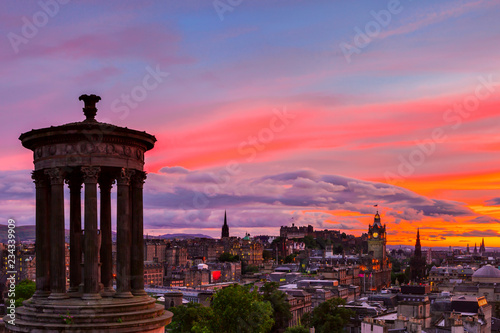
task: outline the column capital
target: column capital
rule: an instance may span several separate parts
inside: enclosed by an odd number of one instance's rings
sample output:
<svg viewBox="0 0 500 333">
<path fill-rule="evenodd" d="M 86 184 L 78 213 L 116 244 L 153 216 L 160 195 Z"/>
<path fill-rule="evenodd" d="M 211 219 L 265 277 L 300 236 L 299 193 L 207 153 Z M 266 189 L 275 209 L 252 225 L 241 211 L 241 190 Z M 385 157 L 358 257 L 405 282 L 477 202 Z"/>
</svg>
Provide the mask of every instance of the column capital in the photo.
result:
<svg viewBox="0 0 500 333">
<path fill-rule="evenodd" d="M 32 171 L 31 175 L 31 179 L 32 178 L 36 188 L 42 188 L 47 186 L 48 184 L 47 178 L 45 175 L 45 173 L 41 173 L 36 171 Z"/>
<path fill-rule="evenodd" d="M 63 185 L 64 183 L 64 173 L 60 168 L 57 167 L 53 168 L 45 169 L 44 172 L 46 174 L 49 176 L 51 185 Z"/>
<path fill-rule="evenodd" d="M 117 184 L 120 185 L 130 185 L 131 177 L 134 175 L 135 171 L 136 170 L 131 169 L 123 168 L 120 170 L 120 174 L 117 178 Z"/>
<path fill-rule="evenodd" d="M 98 178 L 101 168 L 97 166 L 82 166 L 81 169 L 82 174 L 83 172 L 83 177 L 84 183 L 97 183 Z"/>
<path fill-rule="evenodd" d="M 65 181 L 65 182 L 71 190 L 72 189 L 80 189 L 84 186 L 82 186 L 83 180 L 82 176 L 79 172 L 78 174 L 70 174 Z"/>
<path fill-rule="evenodd" d="M 142 188 L 145 181 L 147 177 L 147 173 L 143 171 L 136 171 L 133 177 L 132 178 L 132 183 L 133 187 L 138 188 Z"/>
<path fill-rule="evenodd" d="M 115 180 L 112 176 L 106 175 L 102 175 L 100 176 L 98 181 L 99 187 L 101 190 L 102 191 L 110 191 L 112 187 L 113 184 L 115 184 Z"/>
</svg>

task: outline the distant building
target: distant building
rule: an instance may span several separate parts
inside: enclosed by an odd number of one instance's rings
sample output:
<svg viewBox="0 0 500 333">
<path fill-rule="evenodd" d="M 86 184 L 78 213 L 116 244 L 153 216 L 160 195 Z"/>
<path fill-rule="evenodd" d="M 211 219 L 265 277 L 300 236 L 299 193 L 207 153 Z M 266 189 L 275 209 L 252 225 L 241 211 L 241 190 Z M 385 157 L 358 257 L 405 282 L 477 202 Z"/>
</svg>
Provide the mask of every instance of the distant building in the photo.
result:
<svg viewBox="0 0 500 333">
<path fill-rule="evenodd" d="M 373 225 L 369 225 L 368 236 L 368 253 L 372 255 L 376 259 L 382 262 L 384 262 L 386 258 L 386 242 L 387 244 L 386 235 L 386 227 L 382 226 L 379 213 L 378 214 L 378 210 L 375 216 Z"/>
<path fill-rule="evenodd" d="M 167 246 L 165 240 L 161 239 L 150 239 L 144 241 L 144 261 L 154 261 L 156 257 L 157 258 L 156 260 L 161 263 L 165 261 L 165 251 Z"/>
<path fill-rule="evenodd" d="M 292 317 L 288 323 L 288 327 L 292 327 L 300 325 L 300 321 L 304 314 L 311 312 L 311 294 L 302 290 L 293 289 L 295 290 L 287 290 L 285 291 L 287 295 L 287 300 L 290 306 L 290 310 Z"/>
<path fill-rule="evenodd" d="M 292 222 L 292 226 L 290 227 L 285 226 L 281 226 L 280 231 L 280 237 L 287 239 L 295 239 L 293 238 L 301 239 L 305 237 L 314 233 L 314 229 L 312 225 L 296 227 Z"/>
<path fill-rule="evenodd" d="M 432 264 L 432 248 L 429 248 L 426 253 L 426 262 L 428 265 Z"/>
<path fill-rule="evenodd" d="M 148 261 L 144 262 L 144 281 L 146 285 L 163 286 L 164 266 L 160 263 L 156 261 Z"/>
<path fill-rule="evenodd" d="M 175 267 L 183 265 L 185 266 L 187 262 L 187 259 L 188 253 L 186 248 L 177 246 L 171 246 L 167 248 L 166 249 L 165 256 L 165 260 L 166 264 L 170 265 Z"/>
<path fill-rule="evenodd" d="M 363 257 L 361 276 L 363 280 L 363 290 L 365 293 L 368 287 L 372 290 L 378 290 L 384 287 L 390 287 L 392 266 L 390 261 L 387 256 L 386 249 L 387 237 L 386 230 L 386 226 L 381 224 L 381 219 L 378 210 L 374 217 L 374 221 L 373 225 L 369 225 L 368 232 L 368 256 Z M 367 286 L 367 279 L 369 282 L 369 286 Z"/>
</svg>

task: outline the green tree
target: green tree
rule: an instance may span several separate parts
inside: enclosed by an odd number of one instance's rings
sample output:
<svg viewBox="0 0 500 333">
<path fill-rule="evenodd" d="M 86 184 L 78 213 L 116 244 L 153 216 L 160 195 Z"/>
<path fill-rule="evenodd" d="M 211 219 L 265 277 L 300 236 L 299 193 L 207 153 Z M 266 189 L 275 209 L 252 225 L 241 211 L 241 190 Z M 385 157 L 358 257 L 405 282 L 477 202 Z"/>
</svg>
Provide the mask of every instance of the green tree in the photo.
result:
<svg viewBox="0 0 500 333">
<path fill-rule="evenodd" d="M 222 262 L 236 262 L 240 260 L 238 255 L 233 255 L 229 253 L 225 252 L 219 256 L 219 261 Z"/>
<path fill-rule="evenodd" d="M 290 311 L 290 305 L 287 300 L 287 295 L 283 292 L 278 289 L 279 284 L 275 282 L 270 282 L 263 285 L 260 289 L 264 301 L 268 301 L 272 306 L 274 315 L 273 315 L 275 322 L 272 328 L 272 332 L 280 332 L 288 326 L 288 321 L 292 318 L 292 314 Z"/>
<path fill-rule="evenodd" d="M 235 333 L 237 332 L 260 333 L 269 332 L 274 323 L 273 317 L 273 309 L 270 303 L 262 300 L 262 297 L 256 290 L 252 291 L 247 287 L 236 285 L 232 285 L 217 292 L 213 297 L 211 306 L 215 317 L 212 322 L 213 332 Z"/>
<path fill-rule="evenodd" d="M 326 243 L 325 239 L 321 238 L 316 238 L 316 242 L 319 249 L 323 249 L 323 250 L 325 249 L 327 244 Z"/>
<path fill-rule="evenodd" d="M 296 258 L 297 254 L 291 254 L 287 256 L 286 256 L 284 260 L 285 263 L 294 263 L 295 261 L 295 256 Z"/>
<path fill-rule="evenodd" d="M 395 274 L 396 273 L 401 271 L 401 262 L 398 260 L 394 258 L 391 258 L 390 260 L 392 264 L 392 270 Z"/>
<path fill-rule="evenodd" d="M 342 306 L 346 303 L 344 299 L 338 298 L 334 298 L 320 304 L 319 306 L 314 309 L 312 313 L 304 314 L 303 321 L 308 327 L 315 327 L 316 333 L 330 333 L 328 332 L 338 333 L 343 332 L 344 328 L 350 321 L 351 317 L 354 317 L 355 312 Z"/>
<path fill-rule="evenodd" d="M 399 281 L 399 283 L 400 285 L 409 283 L 409 278 L 406 273 L 405 273 L 402 272 L 395 275 L 395 280 Z"/>
<path fill-rule="evenodd" d="M 242 269 L 242 274 L 251 273 L 255 273 L 259 272 L 259 270 L 258 266 L 254 265 L 249 265 L 244 262 L 243 261 L 241 271 Z"/>
<path fill-rule="evenodd" d="M 174 332 L 182 333 L 193 332 L 211 332 L 210 323 L 213 319 L 213 310 L 209 307 L 205 307 L 198 303 L 191 302 L 186 305 L 182 305 L 169 309 L 174 315 L 171 324 L 167 327 Z"/>
<path fill-rule="evenodd" d="M 15 305 L 16 307 L 21 306 L 23 301 L 28 299 L 32 297 L 36 289 L 36 285 L 33 281 L 25 279 L 25 280 L 20 281 L 15 287 Z"/>
<path fill-rule="evenodd" d="M 317 245 L 315 240 L 313 236 L 309 235 L 308 235 L 303 238 L 303 242 L 305 243 L 306 248 L 313 249 L 317 248 Z"/>
</svg>

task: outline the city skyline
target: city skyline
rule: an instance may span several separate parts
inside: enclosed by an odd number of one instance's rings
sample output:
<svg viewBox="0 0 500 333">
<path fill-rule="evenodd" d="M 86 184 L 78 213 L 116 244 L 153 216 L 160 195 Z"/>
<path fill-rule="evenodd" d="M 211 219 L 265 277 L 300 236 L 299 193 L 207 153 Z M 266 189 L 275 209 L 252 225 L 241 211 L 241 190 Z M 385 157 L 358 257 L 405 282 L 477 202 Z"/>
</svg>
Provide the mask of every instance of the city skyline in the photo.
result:
<svg viewBox="0 0 500 333">
<path fill-rule="evenodd" d="M 357 4 L 294 1 L 281 4 L 271 1 L 210 2 L 190 1 L 178 4 L 151 1 L 139 4 L 129 1 L 83 4 L 52 1 L 4 6 L 2 12 L 0 57 L 2 61 L 1 104 L 2 139 L 0 173 L 0 215 L 4 223 L 11 217 L 21 225 L 34 225 L 34 186 L 30 177 L 33 156 L 22 147 L 18 135 L 29 130 L 84 120 L 78 95 L 95 93 L 101 95 L 96 120 L 149 132 L 158 138 L 155 148 L 147 154 L 145 168 L 149 176 L 144 188 L 144 234 L 200 233 L 219 238 L 225 210 L 231 236 L 276 234 L 281 225 L 313 225 L 315 229 L 338 229 L 357 235 L 366 232 L 376 210 L 380 211 L 383 224 L 387 224 L 387 244 L 413 244 L 419 227 L 422 246 L 472 246 L 484 237 L 486 246 L 498 247 L 500 209 L 498 153 L 500 139 L 495 126 L 499 119 L 500 89 L 498 26 L 497 16 L 500 5 L 483 1 L 419 1 L 362 2 Z"/>
</svg>

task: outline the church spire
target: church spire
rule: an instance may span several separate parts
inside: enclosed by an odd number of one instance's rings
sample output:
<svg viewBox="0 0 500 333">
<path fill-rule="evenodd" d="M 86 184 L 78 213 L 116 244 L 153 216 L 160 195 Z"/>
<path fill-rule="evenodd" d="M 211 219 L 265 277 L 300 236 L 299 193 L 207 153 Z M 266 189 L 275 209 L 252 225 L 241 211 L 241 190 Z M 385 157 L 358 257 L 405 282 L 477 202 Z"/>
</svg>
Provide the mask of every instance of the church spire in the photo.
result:
<svg viewBox="0 0 500 333">
<path fill-rule="evenodd" d="M 415 257 L 421 257 L 421 245 L 420 241 L 419 228 L 417 230 L 417 237 L 415 247 Z"/>
<path fill-rule="evenodd" d="M 482 242 L 480 246 L 480 251 L 481 255 L 484 255 L 485 251 L 484 236 L 482 239 Z"/>
<path fill-rule="evenodd" d="M 224 217 L 224 223 L 222 227 L 222 231 L 221 238 L 228 238 L 229 236 L 229 228 L 227 224 L 227 219 L 226 212 L 225 210 Z"/>
</svg>

